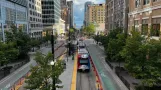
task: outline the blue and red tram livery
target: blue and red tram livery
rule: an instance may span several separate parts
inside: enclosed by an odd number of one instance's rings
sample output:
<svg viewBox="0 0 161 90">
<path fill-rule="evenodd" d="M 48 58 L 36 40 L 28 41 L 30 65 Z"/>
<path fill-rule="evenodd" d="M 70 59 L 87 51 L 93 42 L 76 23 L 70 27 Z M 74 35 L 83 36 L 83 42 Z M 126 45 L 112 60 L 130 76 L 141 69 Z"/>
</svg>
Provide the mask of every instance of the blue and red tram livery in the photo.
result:
<svg viewBox="0 0 161 90">
<path fill-rule="evenodd" d="M 78 65 L 77 70 L 80 71 L 88 71 L 89 73 L 90 69 L 90 57 L 88 51 L 85 49 L 81 49 L 79 50 L 78 51 L 78 58 L 77 67 Z"/>
</svg>

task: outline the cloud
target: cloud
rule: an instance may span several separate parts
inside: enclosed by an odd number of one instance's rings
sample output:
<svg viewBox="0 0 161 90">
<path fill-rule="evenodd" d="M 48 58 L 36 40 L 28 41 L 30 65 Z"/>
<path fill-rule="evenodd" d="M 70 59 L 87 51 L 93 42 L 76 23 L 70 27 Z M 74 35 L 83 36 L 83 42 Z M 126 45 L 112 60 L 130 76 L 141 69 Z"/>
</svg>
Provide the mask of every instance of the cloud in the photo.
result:
<svg viewBox="0 0 161 90">
<path fill-rule="evenodd" d="M 84 6 L 85 2 L 90 1 L 96 3 L 94 4 L 105 3 L 105 0 L 66 0 L 69 1 L 73 1 L 74 3 L 74 9 L 75 23 L 80 27 L 82 24 L 83 26 L 84 14 Z M 77 17 L 79 18 L 76 18 Z M 78 21 L 80 22 L 77 22 Z"/>
</svg>

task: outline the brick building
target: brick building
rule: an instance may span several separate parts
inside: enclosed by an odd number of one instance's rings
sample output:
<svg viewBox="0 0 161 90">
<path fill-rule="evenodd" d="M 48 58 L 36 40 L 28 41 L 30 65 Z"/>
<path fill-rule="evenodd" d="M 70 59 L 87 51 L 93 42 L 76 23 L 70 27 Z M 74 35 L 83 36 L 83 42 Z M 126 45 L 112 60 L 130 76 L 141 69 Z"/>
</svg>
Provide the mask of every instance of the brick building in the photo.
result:
<svg viewBox="0 0 161 90">
<path fill-rule="evenodd" d="M 137 30 L 141 32 L 141 34 L 145 35 L 149 35 L 148 34 L 152 36 L 157 39 L 160 35 L 161 29 L 161 0 L 130 0 L 129 7 L 130 5 L 129 9 L 128 20 L 129 24 L 128 22 L 128 32 L 131 33 L 129 32 L 133 29 Z"/>
</svg>

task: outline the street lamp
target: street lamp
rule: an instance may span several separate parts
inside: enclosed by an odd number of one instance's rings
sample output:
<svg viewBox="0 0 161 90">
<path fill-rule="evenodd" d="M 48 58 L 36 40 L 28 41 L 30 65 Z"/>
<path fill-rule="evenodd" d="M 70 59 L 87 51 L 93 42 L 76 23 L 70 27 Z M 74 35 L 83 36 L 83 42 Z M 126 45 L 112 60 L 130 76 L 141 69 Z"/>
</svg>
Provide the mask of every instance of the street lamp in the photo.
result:
<svg viewBox="0 0 161 90">
<path fill-rule="evenodd" d="M 55 75 L 52 75 L 52 90 L 56 90 L 55 83 Z M 54 71 L 54 66 L 56 62 L 56 60 L 53 61 L 53 59 L 50 63 L 50 64 L 52 67 L 52 71 Z"/>
<path fill-rule="evenodd" d="M 53 60 L 55 59 L 55 55 L 54 52 L 55 54 L 54 49 L 54 43 L 55 41 L 54 36 L 54 32 L 53 31 L 55 30 L 52 30 L 51 37 L 51 48 L 52 46 L 51 50 L 52 48 Z M 55 75 L 53 75 L 52 80 L 53 81 L 52 86 L 52 90 L 56 90 L 55 83 Z M 50 63 L 52 66 L 52 71 L 54 71 L 54 61 L 50 61 L 52 62 Z"/>
<path fill-rule="evenodd" d="M 51 61 L 50 64 L 51 65 L 53 66 L 55 63 L 54 61 Z"/>
<path fill-rule="evenodd" d="M 68 50 L 69 48 L 68 52 L 69 56 L 71 55 L 70 50 L 70 31 L 69 26 L 67 27 L 68 31 L 68 39 L 69 37 L 68 42 Z"/>
</svg>

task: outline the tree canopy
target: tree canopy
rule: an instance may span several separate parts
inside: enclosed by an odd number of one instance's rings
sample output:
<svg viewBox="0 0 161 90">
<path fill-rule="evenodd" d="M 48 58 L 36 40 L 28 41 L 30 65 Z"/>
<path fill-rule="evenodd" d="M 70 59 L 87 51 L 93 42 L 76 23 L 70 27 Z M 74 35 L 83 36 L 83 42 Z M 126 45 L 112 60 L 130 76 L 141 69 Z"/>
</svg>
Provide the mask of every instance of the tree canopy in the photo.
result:
<svg viewBox="0 0 161 90">
<path fill-rule="evenodd" d="M 90 24 L 86 27 L 83 28 L 83 32 L 88 35 L 91 35 L 95 33 L 95 25 L 91 23 L 92 24 Z"/>
<path fill-rule="evenodd" d="M 59 80 L 59 74 L 60 76 L 63 71 L 63 67 L 60 60 L 58 60 L 54 66 L 54 72 L 51 65 L 50 64 L 50 63 L 53 59 L 53 55 L 52 53 L 48 53 L 45 57 L 42 53 L 37 52 L 36 54 L 35 61 L 36 61 L 38 65 L 31 68 L 31 74 L 28 78 L 27 76 L 27 80 L 25 81 L 27 84 L 26 88 L 29 89 L 33 89 L 46 90 L 50 90 L 52 86 L 52 78 L 54 78 L 56 82 L 56 83 L 55 87 L 57 88 L 61 88 L 62 86 L 57 84 L 61 83 L 61 80 Z"/>
<path fill-rule="evenodd" d="M 142 37 L 140 33 L 136 31 L 132 31 L 132 36 L 129 36 L 126 41 L 126 44 L 124 48 L 121 53 L 121 54 L 125 59 L 126 64 L 125 67 L 131 74 L 133 76 L 136 78 L 141 79 L 144 85 L 145 84 L 149 86 L 152 86 L 158 84 L 161 80 L 158 78 L 161 77 L 161 71 L 160 73 L 161 67 L 161 48 L 161 41 L 159 41 L 151 39 L 145 39 L 145 37 Z"/>
</svg>

